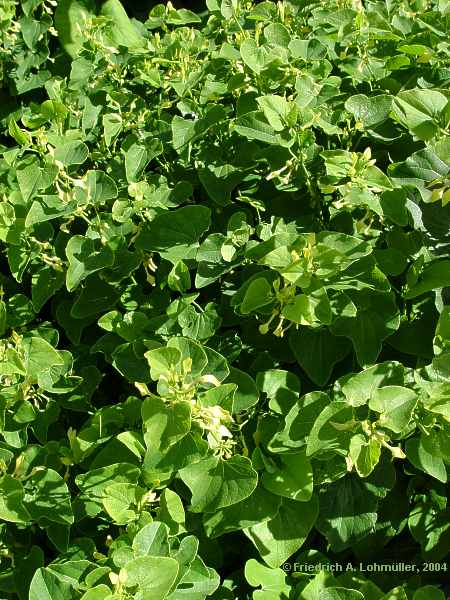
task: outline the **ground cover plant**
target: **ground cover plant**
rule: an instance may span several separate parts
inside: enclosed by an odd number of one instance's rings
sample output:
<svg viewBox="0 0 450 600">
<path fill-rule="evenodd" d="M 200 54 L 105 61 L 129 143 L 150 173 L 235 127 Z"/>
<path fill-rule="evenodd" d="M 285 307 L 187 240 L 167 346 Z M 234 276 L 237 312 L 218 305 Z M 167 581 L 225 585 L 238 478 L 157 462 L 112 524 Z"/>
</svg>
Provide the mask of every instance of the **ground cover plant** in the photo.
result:
<svg viewBox="0 0 450 600">
<path fill-rule="evenodd" d="M 0 5 L 1 64 L 0 113 L 0 597 L 4 600 L 444 600 L 449 591 L 450 507 L 447 502 L 450 459 L 450 6 L 447 0 L 287 0 L 276 2 L 209 0 L 199 6 L 126 3 L 128 14 L 118 0 L 1 0 Z"/>
</svg>

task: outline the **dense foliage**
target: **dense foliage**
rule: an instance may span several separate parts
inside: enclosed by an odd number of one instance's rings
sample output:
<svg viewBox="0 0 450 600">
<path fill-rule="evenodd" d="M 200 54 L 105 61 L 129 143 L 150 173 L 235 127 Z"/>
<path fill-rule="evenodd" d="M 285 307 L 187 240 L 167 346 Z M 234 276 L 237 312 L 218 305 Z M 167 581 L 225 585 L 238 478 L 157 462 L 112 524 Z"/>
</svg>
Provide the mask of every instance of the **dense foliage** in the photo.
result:
<svg viewBox="0 0 450 600">
<path fill-rule="evenodd" d="M 286 0 L 277 3 L 242 0 L 208 0 L 200 12 L 161 4 L 131 20 L 118 0 L 2 0 L 0 7 L 1 62 L 0 115 L 0 553 L 0 596 L 6 600 L 247 600 L 445 600 L 450 536 L 450 506 L 447 502 L 450 459 L 450 8 L 448 0 Z"/>
</svg>

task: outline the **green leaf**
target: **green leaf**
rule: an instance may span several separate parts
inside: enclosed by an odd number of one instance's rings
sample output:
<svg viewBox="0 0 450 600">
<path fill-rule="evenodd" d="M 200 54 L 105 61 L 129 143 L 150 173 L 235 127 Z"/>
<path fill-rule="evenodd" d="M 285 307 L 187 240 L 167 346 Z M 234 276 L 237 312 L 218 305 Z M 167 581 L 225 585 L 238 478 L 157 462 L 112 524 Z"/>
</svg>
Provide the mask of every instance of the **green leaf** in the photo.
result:
<svg viewBox="0 0 450 600">
<path fill-rule="evenodd" d="M 113 366 L 125 377 L 132 382 L 136 381 L 144 383 L 149 383 L 151 379 L 150 370 L 144 356 L 145 347 L 141 346 L 138 341 L 133 343 L 122 344 L 116 347 L 111 356 Z"/>
<path fill-rule="evenodd" d="M 31 582 L 29 594 L 29 600 L 72 600 L 73 596 L 73 589 L 71 585 L 62 580 L 49 570 L 45 568 L 40 568 L 35 573 Z"/>
<path fill-rule="evenodd" d="M 433 342 L 433 346 L 435 354 L 438 355 L 447 350 L 450 349 L 450 307 L 444 307 L 439 317 L 438 322 L 436 326 L 435 335 Z"/>
<path fill-rule="evenodd" d="M 234 504 L 248 497 L 256 487 L 257 481 L 257 473 L 253 470 L 250 460 L 244 457 L 237 455 L 225 460 L 214 457 L 204 459 L 182 469 L 179 474 L 184 483 L 188 486 L 192 493 L 191 506 L 191 512 L 213 512 L 217 510 Z"/>
<path fill-rule="evenodd" d="M 143 173 L 151 157 L 144 146 L 138 144 L 134 144 L 129 148 L 128 148 L 125 154 L 125 166 L 127 181 L 131 183 L 139 180 Z"/>
<path fill-rule="evenodd" d="M 353 344 L 359 364 L 364 366 L 375 363 L 381 351 L 383 341 L 390 335 L 397 330 L 400 324 L 400 317 L 397 305 L 393 296 L 389 294 L 369 292 L 363 289 L 356 299 L 358 310 L 356 317 L 348 317 L 344 316 L 338 317 L 331 327 L 332 332 L 336 335 L 349 337 Z"/>
<path fill-rule="evenodd" d="M 163 347 L 150 350 L 144 354 L 151 368 L 151 378 L 157 381 L 162 376 L 167 376 L 172 370 L 177 368 L 182 358 L 180 350 L 178 348 L 170 347 Z"/>
<path fill-rule="evenodd" d="M 360 592 L 354 589 L 349 589 L 342 587 L 326 587 L 320 594 L 320 600 L 364 600 L 365 596 Z"/>
<path fill-rule="evenodd" d="M 254 526 L 244 530 L 244 532 L 257 548 L 263 560 L 272 568 L 277 568 L 282 564 L 303 545 L 318 516 L 318 499 L 314 497 L 308 502 L 299 503 L 293 500 L 284 499 L 277 515 L 271 520 Z"/>
<path fill-rule="evenodd" d="M 217 166 L 213 164 L 206 164 L 198 170 L 200 180 L 211 199 L 220 206 L 224 206 L 231 203 L 231 193 L 241 181 L 243 176 L 240 170 L 229 164 Z"/>
<path fill-rule="evenodd" d="M 25 222 L 25 226 L 28 228 L 32 227 L 37 224 L 63 217 L 71 213 L 71 212 L 75 207 L 74 203 L 63 204 L 58 196 L 48 195 L 50 196 L 40 196 L 37 200 L 33 201 L 26 217 Z"/>
<path fill-rule="evenodd" d="M 248 583 L 254 587 L 262 587 L 262 593 L 266 593 L 265 597 L 275 597 L 279 598 L 290 593 L 290 587 L 286 582 L 286 573 L 281 569 L 274 569 L 264 566 L 254 559 L 251 559 L 246 562 L 245 569 L 245 576 Z"/>
<path fill-rule="evenodd" d="M 331 306 L 326 292 L 323 288 L 310 295 L 300 294 L 295 296 L 292 303 L 286 305 L 282 311 L 282 315 L 288 320 L 301 325 L 312 325 L 321 321 L 324 324 L 330 324 L 332 319 Z"/>
<path fill-rule="evenodd" d="M 116 525 L 126 525 L 136 519 L 139 511 L 138 506 L 145 492 L 142 488 L 139 488 L 132 484 L 126 483 L 113 483 L 105 488 L 104 493 L 106 497 L 103 498 L 103 507 Z"/>
<path fill-rule="evenodd" d="M 279 459 L 280 463 L 278 467 L 272 471 L 263 473 L 261 481 L 265 488 L 274 494 L 302 502 L 310 500 L 313 490 L 313 471 L 310 461 L 304 453 L 280 455 Z"/>
<path fill-rule="evenodd" d="M 251 140 L 257 140 L 272 145 L 284 145 L 285 143 L 281 137 L 267 122 L 263 112 L 257 111 L 253 111 L 239 117 L 236 121 L 235 129 L 237 133 Z"/>
<path fill-rule="evenodd" d="M 350 348 L 348 344 L 331 334 L 329 330 L 325 328 L 313 329 L 305 327 L 300 327 L 296 330 L 291 330 L 289 337 L 289 344 L 298 362 L 313 382 L 322 387 L 327 383 L 332 373 L 335 364 L 341 361 L 349 352 Z"/>
<path fill-rule="evenodd" d="M 237 385 L 232 383 L 226 383 L 210 389 L 200 394 L 197 398 L 197 402 L 204 407 L 212 407 L 219 406 L 230 413 L 234 412 L 233 404 L 234 402 L 234 396 L 237 389 Z"/>
<path fill-rule="evenodd" d="M 419 279 L 405 294 L 405 298 L 410 299 L 415 298 L 423 294 L 433 290 L 442 288 L 450 285 L 450 260 L 442 260 L 430 263 L 425 266 L 420 274 Z"/>
<path fill-rule="evenodd" d="M 264 46 L 258 47 L 256 43 L 253 39 L 246 39 L 241 43 L 240 52 L 242 59 L 247 66 L 254 72 L 258 74 L 268 65 L 271 59 L 269 50 Z"/>
<path fill-rule="evenodd" d="M 0 480 L 0 518 L 5 521 L 16 523 L 23 523 L 30 522 L 32 518 L 24 504 L 24 491 L 21 482 L 15 479 L 8 474 L 4 474 Z"/>
<path fill-rule="evenodd" d="M 195 138 L 197 131 L 201 132 L 203 128 L 199 126 L 196 127 L 196 123 L 193 121 L 184 119 L 176 115 L 172 122 L 172 135 L 174 150 L 181 150 Z"/>
<path fill-rule="evenodd" d="M 5 302 L 2 300 L 0 300 L 0 337 L 1 335 L 2 337 L 5 332 L 7 323 L 7 311 Z"/>
<path fill-rule="evenodd" d="M 107 586 L 103 584 L 94 587 L 85 592 L 81 598 L 81 600 L 107 600 L 111 598 L 111 589 Z"/>
<path fill-rule="evenodd" d="M 113 308 L 121 294 L 117 289 L 103 281 L 94 274 L 87 279 L 78 296 L 72 306 L 70 312 L 70 317 L 77 319 L 87 319 Z"/>
<path fill-rule="evenodd" d="M 394 248 L 389 248 L 387 249 L 375 251 L 375 257 L 380 268 L 386 275 L 397 276 L 405 271 L 407 264 L 407 260 L 403 253 Z"/>
<path fill-rule="evenodd" d="M 32 159 L 20 164 L 16 171 L 17 179 L 24 203 L 28 203 L 36 194 L 40 186 L 41 180 L 41 170 L 38 159 L 33 157 Z"/>
<path fill-rule="evenodd" d="M 127 463 L 118 463 L 91 470 L 86 473 L 75 476 L 75 482 L 82 492 L 88 495 L 90 498 L 102 500 L 105 490 L 112 481 L 115 483 L 129 483 L 136 484 L 140 474 L 140 470 L 134 465 Z"/>
<path fill-rule="evenodd" d="M 105 268 L 110 267 L 114 264 L 114 254 L 109 246 L 102 246 L 98 251 L 95 247 L 95 243 L 92 239 L 77 235 L 72 237 L 69 241 L 66 247 L 66 254 L 69 262 L 69 266 L 66 275 L 66 286 L 68 291 L 72 291 L 76 289 L 83 280 L 87 278 L 90 274 Z"/>
<path fill-rule="evenodd" d="M 375 390 L 369 402 L 369 407 L 376 412 L 381 413 L 377 423 L 382 427 L 389 429 L 395 433 L 399 433 L 406 429 L 411 419 L 418 400 L 417 394 L 413 391 L 407 388 L 398 386 L 387 386 Z"/>
<path fill-rule="evenodd" d="M 132 547 L 136 556 L 165 556 L 169 553 L 168 532 L 167 525 L 159 522 L 153 522 L 146 525 L 138 531 L 133 540 Z"/>
<path fill-rule="evenodd" d="M 113 43 L 119 46 L 125 46 L 129 48 L 141 48 L 144 44 L 144 38 L 139 34 L 137 29 L 133 25 L 120 1 L 121 0 L 106 0 L 101 7 L 101 15 L 107 17 L 112 20 L 109 28 L 109 32 Z"/>
<path fill-rule="evenodd" d="M 300 390 L 300 382 L 296 375 L 287 371 L 276 369 L 271 369 L 257 374 L 257 387 L 270 398 L 269 405 L 272 410 L 284 414 L 288 412 L 296 401 Z"/>
<path fill-rule="evenodd" d="M 10 118 L 8 125 L 8 132 L 11 137 L 20 145 L 28 145 L 31 141 L 31 137 L 29 133 L 21 130 L 14 118 Z"/>
<path fill-rule="evenodd" d="M 380 460 L 381 452 L 381 442 L 375 438 L 366 439 L 364 435 L 358 434 L 352 437 L 350 441 L 349 452 L 349 456 L 358 474 L 362 477 L 366 477 L 370 475 Z"/>
<path fill-rule="evenodd" d="M 198 139 L 206 133 L 210 128 L 219 123 L 226 118 L 226 112 L 223 106 L 217 104 L 208 109 L 208 110 L 202 118 L 195 121 L 181 118 L 177 115 L 173 118 L 171 126 L 172 130 L 172 141 L 174 149 L 180 153 L 184 152 L 193 141 Z"/>
<path fill-rule="evenodd" d="M 32 304 L 28 298 L 22 294 L 17 294 L 9 298 L 8 303 L 7 325 L 11 328 L 20 327 L 27 324 L 35 319 L 35 313 Z"/>
<path fill-rule="evenodd" d="M 445 596 L 444 592 L 431 585 L 427 585 L 422 587 L 421 587 L 415 591 L 413 596 L 413 600 L 445 600 Z"/>
<path fill-rule="evenodd" d="M 380 197 L 380 204 L 384 215 L 394 223 L 401 226 L 406 226 L 409 219 L 409 213 L 406 207 L 407 195 L 405 189 L 397 189 L 393 190 L 387 190 L 382 193 Z M 399 256 L 400 264 L 401 266 L 403 261 Z M 390 180 L 393 180 L 392 176 Z M 397 267 L 398 270 L 401 267 Z"/>
<path fill-rule="evenodd" d="M 168 403 L 155 395 L 145 399 L 142 405 L 142 417 L 145 434 L 145 439 L 147 447 L 154 448 L 162 452 L 166 451 L 169 447 L 177 442 L 189 432 L 191 428 L 191 404 L 186 401 L 180 401 Z"/>
<path fill-rule="evenodd" d="M 284 452 L 288 449 L 300 448 L 306 445 L 307 439 L 316 420 L 322 411 L 330 402 L 329 396 L 322 392 L 316 391 L 304 395 L 291 407 L 285 418 L 283 429 L 277 432 L 270 441 L 268 447 L 271 452 Z"/>
<path fill-rule="evenodd" d="M 286 127 L 285 122 L 288 112 L 288 104 L 284 97 L 273 95 L 266 95 L 258 98 L 257 101 L 267 120 L 271 126 L 275 131 L 281 131 Z"/>
<path fill-rule="evenodd" d="M 300 381 L 294 373 L 279 369 L 270 369 L 258 374 L 256 379 L 258 388 L 263 392 L 267 394 L 268 397 L 275 398 L 278 392 L 285 389 L 292 391 L 298 394 L 300 391 L 301 386 Z"/>
<path fill-rule="evenodd" d="M 415 467 L 442 482 L 446 483 L 448 478 L 447 475 L 447 470 L 443 459 L 438 437 L 433 434 L 427 436 L 422 433 L 419 437 L 410 438 L 406 441 L 405 452 L 408 459 Z"/>
<path fill-rule="evenodd" d="M 117 186 L 112 178 L 102 171 L 98 171 L 90 170 L 86 176 L 86 195 L 87 193 L 86 201 L 95 205 L 98 206 L 102 205 L 111 200 L 116 198 L 118 194 Z"/>
<path fill-rule="evenodd" d="M 263 278 L 258 278 L 253 280 L 247 288 L 240 307 L 242 314 L 248 314 L 273 302 L 274 298 L 274 293 L 271 285 Z"/>
<path fill-rule="evenodd" d="M 214 593 L 220 583 L 220 578 L 214 569 L 205 566 L 201 558 L 197 556 L 192 563 L 188 572 L 184 575 L 178 588 L 169 596 L 171 600 L 183 600 L 187 598 L 194 600 L 204 600 L 206 595 L 208 596 Z"/>
<path fill-rule="evenodd" d="M 450 509 L 441 510 L 438 506 L 434 506 L 431 502 L 418 502 L 409 515 L 408 522 L 409 528 L 413 537 L 421 546 L 421 553 L 425 561 L 444 561 L 448 555 L 448 551 L 450 536 Z"/>
<path fill-rule="evenodd" d="M 247 410 L 258 402 L 259 396 L 256 384 L 252 377 L 237 368 L 231 367 L 226 382 L 227 383 L 237 384 L 237 388 L 234 395 L 233 404 L 233 411 L 236 413 Z"/>
<path fill-rule="evenodd" d="M 148 252 L 156 251 L 175 264 L 179 261 L 194 258 L 199 244 L 200 237 L 206 232 L 210 225 L 211 211 L 205 206 L 186 206 L 179 209 L 163 213 L 155 217 L 151 222 L 141 233 L 136 242 L 137 247 Z"/>
<path fill-rule="evenodd" d="M 167 596 L 176 578 L 178 571 L 178 562 L 172 558 L 159 556 L 141 556 L 130 561 L 121 570 L 119 575 L 124 581 L 124 588 L 132 588 L 138 586 L 142 600 L 164 600 Z"/>
<path fill-rule="evenodd" d="M 367 483 L 360 480 L 358 476 L 352 475 L 347 476 L 331 484 L 327 488 L 323 489 L 320 495 L 320 507 L 319 516 L 316 527 L 327 539 L 334 551 L 339 552 L 350 547 L 356 542 L 369 534 L 374 529 L 377 518 L 377 498 L 371 492 Z"/>
<path fill-rule="evenodd" d="M 169 529 L 169 536 L 175 536 L 185 531 L 185 510 L 180 496 L 175 492 L 168 488 L 165 488 L 161 494 L 157 516 L 158 520 L 162 521 Z"/>
<path fill-rule="evenodd" d="M 22 346 L 24 353 L 23 361 L 26 371 L 27 377 L 33 380 L 37 380 L 39 376 L 42 372 L 54 367 L 58 368 L 64 366 L 64 359 L 57 350 L 44 339 L 39 337 L 30 337 L 22 340 Z"/>
<path fill-rule="evenodd" d="M 193 535 L 189 535 L 182 538 L 176 550 L 177 551 L 172 551 L 172 557 L 178 561 L 179 565 L 179 570 L 176 582 L 176 588 L 181 587 L 180 592 L 182 592 L 183 587 L 178 585 L 190 571 L 198 557 L 199 541 Z"/>
<path fill-rule="evenodd" d="M 57 271 L 49 266 L 44 266 L 32 275 L 32 302 L 34 311 L 38 313 L 49 299 L 60 289 L 64 286 L 65 279 L 63 271 Z"/>
<path fill-rule="evenodd" d="M 393 98 L 384 94 L 380 94 L 375 96 L 369 97 L 363 94 L 357 94 L 349 98 L 345 103 L 346 110 L 353 114 L 356 121 L 360 121 L 364 127 L 370 129 L 388 119 L 391 111 Z"/>
<path fill-rule="evenodd" d="M 207 303 L 202 311 L 197 311 L 193 305 L 189 305 L 181 313 L 178 318 L 178 322 L 182 329 L 183 336 L 189 337 L 198 340 L 206 340 L 214 335 L 215 331 L 220 327 L 221 319 L 217 311 L 218 306 L 214 303 Z"/>
<path fill-rule="evenodd" d="M 70 525 L 74 522 L 74 518 L 71 506 L 71 499 L 68 487 L 64 480 L 55 470 L 48 468 L 37 472 L 27 481 L 26 490 L 30 485 L 33 491 L 28 491 L 26 501 L 26 505 L 32 519 L 44 525 L 49 521 L 66 525 Z"/>
<path fill-rule="evenodd" d="M 267 491 L 262 487 L 259 484 L 252 493 L 246 498 L 230 506 L 220 509 L 213 513 L 204 513 L 203 518 L 203 523 L 208 536 L 214 538 L 230 532 L 245 529 L 263 522 L 268 521 L 274 518 L 278 512 L 281 502 L 281 497 L 273 494 Z"/>
<path fill-rule="evenodd" d="M 400 92 L 395 98 L 393 104 L 393 109 L 397 119 L 413 133 L 418 139 L 425 140 L 431 139 L 439 132 L 439 119 L 442 112 L 447 105 L 448 101 L 446 97 L 442 93 L 432 90 L 413 89 Z"/>
<path fill-rule="evenodd" d="M 186 9 L 182 8 L 176 11 L 170 11 L 169 15 L 167 19 L 167 23 L 176 25 L 180 25 L 194 23 L 200 23 L 201 19 L 198 15 L 191 11 Z"/>
<path fill-rule="evenodd" d="M 443 141 L 415 152 L 404 161 L 395 163 L 389 167 L 389 174 L 392 180 L 398 185 L 404 186 L 407 188 L 417 188 L 422 198 L 425 202 L 433 202 L 433 187 L 426 185 L 435 182 L 443 181 L 449 171 L 448 150 L 448 139 Z"/>
<path fill-rule="evenodd" d="M 346 456 L 349 442 L 355 426 L 353 411 L 345 402 L 334 401 L 324 408 L 315 421 L 311 429 L 307 442 L 307 447 L 306 451 L 308 456 L 320 453 L 322 454 L 333 451 Z"/>
<path fill-rule="evenodd" d="M 80 165 L 86 161 L 89 155 L 89 149 L 83 142 L 76 140 L 71 141 L 69 140 L 64 140 L 63 144 L 56 146 L 54 153 L 54 158 L 65 166 Z"/>
<path fill-rule="evenodd" d="M 183 364 L 189 364 L 189 374 L 193 377 L 199 377 L 205 370 L 208 366 L 208 373 L 205 373 L 206 376 L 211 375 L 218 377 L 214 371 L 213 366 L 215 361 L 224 362 L 226 373 L 224 376 L 225 378 L 228 372 L 225 359 L 217 354 L 213 354 L 211 350 L 203 347 L 201 344 L 191 339 L 182 337 L 172 337 L 168 343 L 168 347 L 175 348 L 179 351 Z M 207 384 L 212 382 L 205 381 Z M 219 383 L 222 378 L 220 377 Z"/>
<path fill-rule="evenodd" d="M 104 132 L 104 135 L 107 146 L 110 146 L 112 142 L 116 139 L 119 133 L 121 132 L 123 124 L 122 123 L 122 119 L 120 115 L 115 113 L 108 113 L 105 115 L 103 115 L 102 120 Z"/>
<path fill-rule="evenodd" d="M 183 261 L 178 261 L 173 267 L 171 271 L 168 276 L 168 283 L 171 289 L 182 293 L 187 291 L 191 286 L 191 281 L 190 274 L 189 270 Z"/>
<path fill-rule="evenodd" d="M 376 389 L 385 386 L 400 386 L 404 384 L 405 370 L 402 364 L 394 361 L 387 361 L 373 366 L 358 373 L 346 376 L 336 382 L 335 387 L 341 387 L 348 403 L 352 406 L 356 407 L 365 405 Z"/>
<path fill-rule="evenodd" d="M 85 40 L 83 29 L 80 25 L 85 20 L 94 14 L 94 2 L 90 0 L 61 0 L 58 3 L 55 13 L 55 24 L 62 46 L 67 53 L 73 58 L 77 57 Z"/>
</svg>

